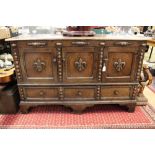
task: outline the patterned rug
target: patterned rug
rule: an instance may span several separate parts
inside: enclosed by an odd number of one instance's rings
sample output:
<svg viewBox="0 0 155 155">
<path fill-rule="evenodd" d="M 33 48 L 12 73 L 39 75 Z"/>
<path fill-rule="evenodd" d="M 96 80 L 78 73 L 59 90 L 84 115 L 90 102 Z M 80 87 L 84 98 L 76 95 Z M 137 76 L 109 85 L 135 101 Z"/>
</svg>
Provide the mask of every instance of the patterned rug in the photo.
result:
<svg viewBox="0 0 155 155">
<path fill-rule="evenodd" d="M 142 106 L 137 106 L 135 112 L 133 113 L 129 113 L 125 111 L 125 107 L 120 106 L 116 105 L 97 105 L 93 107 L 88 108 L 81 114 L 77 114 L 73 113 L 70 109 L 63 106 L 59 106 L 56 105 L 52 106 L 43 106 L 32 108 L 30 112 L 27 114 L 20 114 L 0 115 L 0 128 L 35 128 L 33 129 L 42 128 L 155 128 L 155 111 L 150 105 Z"/>
</svg>

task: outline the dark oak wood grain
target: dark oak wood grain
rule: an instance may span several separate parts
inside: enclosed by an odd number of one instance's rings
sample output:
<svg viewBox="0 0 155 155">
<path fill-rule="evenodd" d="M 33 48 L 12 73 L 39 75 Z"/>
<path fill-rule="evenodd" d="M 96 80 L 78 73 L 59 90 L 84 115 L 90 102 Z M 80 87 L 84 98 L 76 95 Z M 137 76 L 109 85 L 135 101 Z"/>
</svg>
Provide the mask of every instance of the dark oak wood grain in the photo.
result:
<svg viewBox="0 0 155 155">
<path fill-rule="evenodd" d="M 69 106 L 76 111 L 81 111 L 90 105 L 99 104 L 115 104 L 126 105 L 129 111 L 133 112 L 135 108 L 137 92 L 144 53 L 145 52 L 144 47 L 145 40 L 106 40 L 102 39 L 99 40 L 95 39 L 87 40 L 83 38 L 78 39 L 72 39 L 68 40 L 64 39 L 60 40 L 19 40 L 11 42 L 13 55 L 15 60 L 16 72 L 21 100 L 20 104 L 21 108 L 21 112 L 26 113 L 31 106 L 54 104 L 57 104 Z"/>
</svg>

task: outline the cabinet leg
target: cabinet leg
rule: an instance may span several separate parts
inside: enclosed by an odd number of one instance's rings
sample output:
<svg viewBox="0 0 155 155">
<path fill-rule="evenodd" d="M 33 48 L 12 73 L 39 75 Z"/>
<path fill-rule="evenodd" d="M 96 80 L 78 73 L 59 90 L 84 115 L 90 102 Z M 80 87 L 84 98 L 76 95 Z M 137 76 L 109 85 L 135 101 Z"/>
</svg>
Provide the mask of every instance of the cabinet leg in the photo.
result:
<svg viewBox="0 0 155 155">
<path fill-rule="evenodd" d="M 132 103 L 127 105 L 128 111 L 129 112 L 134 112 L 135 110 L 136 103 Z"/>
<path fill-rule="evenodd" d="M 20 112 L 23 114 L 27 114 L 29 112 L 30 106 L 26 105 L 20 105 Z"/>
</svg>

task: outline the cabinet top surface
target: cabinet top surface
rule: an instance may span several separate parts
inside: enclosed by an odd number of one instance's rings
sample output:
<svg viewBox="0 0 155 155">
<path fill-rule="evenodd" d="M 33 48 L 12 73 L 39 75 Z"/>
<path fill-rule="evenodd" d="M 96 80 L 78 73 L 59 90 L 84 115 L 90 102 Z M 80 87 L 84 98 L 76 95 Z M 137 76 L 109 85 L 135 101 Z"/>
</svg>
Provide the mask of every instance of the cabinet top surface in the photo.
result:
<svg viewBox="0 0 155 155">
<path fill-rule="evenodd" d="M 19 41 L 26 40 L 24 41 L 29 40 L 151 40 L 151 38 L 149 37 L 144 37 L 143 35 L 139 36 L 133 35 L 96 35 L 92 37 L 65 37 L 61 35 L 45 34 L 34 34 L 32 35 L 20 35 L 16 37 L 11 37 L 13 38 L 6 39 L 6 41 Z"/>
</svg>

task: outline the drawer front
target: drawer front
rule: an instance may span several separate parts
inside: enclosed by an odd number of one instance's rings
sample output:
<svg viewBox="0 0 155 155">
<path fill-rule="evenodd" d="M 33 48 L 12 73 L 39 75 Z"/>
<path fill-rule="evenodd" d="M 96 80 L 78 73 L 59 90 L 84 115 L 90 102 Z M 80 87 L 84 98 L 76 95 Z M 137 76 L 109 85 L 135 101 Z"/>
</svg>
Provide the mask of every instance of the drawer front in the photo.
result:
<svg viewBox="0 0 155 155">
<path fill-rule="evenodd" d="M 110 99 L 112 100 L 115 99 L 113 100 L 118 99 L 130 99 L 130 97 L 132 93 L 132 87 L 126 86 L 121 86 L 123 87 L 117 86 L 107 86 L 105 87 L 101 87 L 101 99 L 107 100 Z"/>
<path fill-rule="evenodd" d="M 36 87 L 38 88 L 34 87 L 30 87 L 28 88 L 23 88 L 23 89 L 25 96 L 26 100 L 58 100 L 58 88 L 46 88 L 44 87 L 45 88 L 38 87 L 40 88 Z"/>
<path fill-rule="evenodd" d="M 23 41 L 19 41 L 18 44 L 19 47 L 33 48 L 37 48 L 52 47 L 58 46 L 67 47 L 75 46 L 78 47 L 88 47 L 97 46 L 101 44 L 99 43 L 103 41 L 99 41 L 85 40 L 81 39 L 83 40 L 78 39 L 80 40 L 62 40 L 64 41 L 60 40 L 39 40 Z"/>
<path fill-rule="evenodd" d="M 89 47 L 98 46 L 99 44 L 99 42 L 98 41 L 84 40 L 70 40 L 72 41 L 67 40 L 69 41 L 64 41 L 62 42 L 62 46 L 67 47 L 72 47 L 70 46 L 74 47 L 72 46 L 77 47 Z"/>
<path fill-rule="evenodd" d="M 71 88 L 64 88 L 64 100 L 94 100 L 95 98 L 95 87 L 75 87 Z"/>
</svg>

